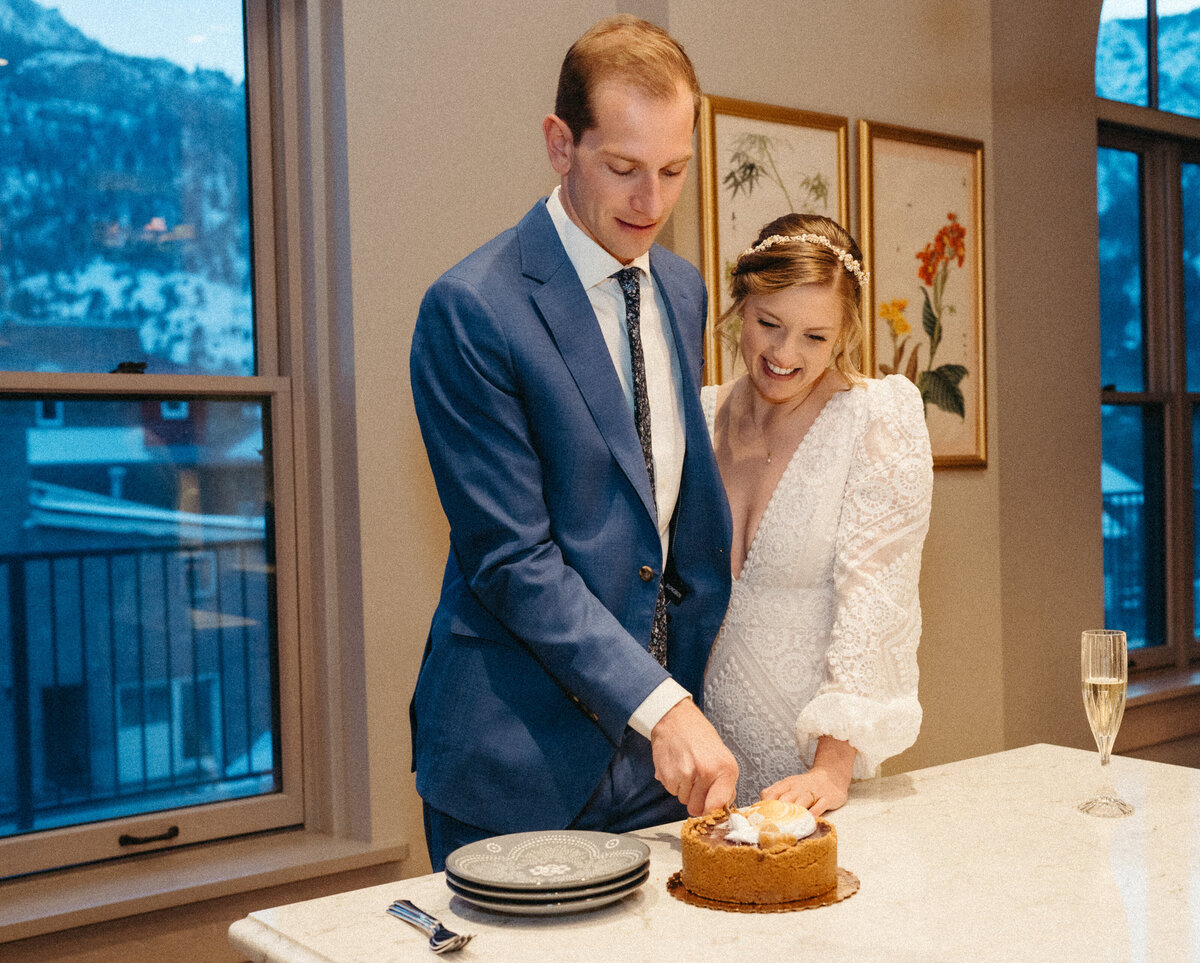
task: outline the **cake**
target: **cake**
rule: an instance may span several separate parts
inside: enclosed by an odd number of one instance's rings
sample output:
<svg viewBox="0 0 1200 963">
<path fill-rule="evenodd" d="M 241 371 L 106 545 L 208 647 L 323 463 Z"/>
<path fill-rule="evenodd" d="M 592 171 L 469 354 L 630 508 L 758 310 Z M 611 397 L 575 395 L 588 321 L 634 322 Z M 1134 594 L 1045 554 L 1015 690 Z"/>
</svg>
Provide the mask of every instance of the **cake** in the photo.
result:
<svg viewBox="0 0 1200 963">
<path fill-rule="evenodd" d="M 692 894 L 706 899 L 739 904 L 778 904 L 820 897 L 837 888 L 837 835 L 834 826 L 825 819 L 815 819 L 802 805 L 774 800 L 765 800 L 743 809 L 724 809 L 685 821 L 682 831 L 682 885 Z"/>
</svg>

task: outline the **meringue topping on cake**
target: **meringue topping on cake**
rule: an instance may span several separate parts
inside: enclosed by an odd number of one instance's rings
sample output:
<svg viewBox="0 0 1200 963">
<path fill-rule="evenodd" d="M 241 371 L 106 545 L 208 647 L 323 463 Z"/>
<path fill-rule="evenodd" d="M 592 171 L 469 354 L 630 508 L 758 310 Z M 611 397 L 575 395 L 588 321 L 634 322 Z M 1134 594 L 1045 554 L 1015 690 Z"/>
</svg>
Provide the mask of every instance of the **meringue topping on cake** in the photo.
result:
<svg viewBox="0 0 1200 963">
<path fill-rule="evenodd" d="M 750 806 L 730 811 L 726 840 L 733 843 L 768 846 L 780 843 L 793 843 L 812 834 L 816 828 L 816 821 L 808 809 L 797 803 L 774 800 L 763 800 Z"/>
</svg>

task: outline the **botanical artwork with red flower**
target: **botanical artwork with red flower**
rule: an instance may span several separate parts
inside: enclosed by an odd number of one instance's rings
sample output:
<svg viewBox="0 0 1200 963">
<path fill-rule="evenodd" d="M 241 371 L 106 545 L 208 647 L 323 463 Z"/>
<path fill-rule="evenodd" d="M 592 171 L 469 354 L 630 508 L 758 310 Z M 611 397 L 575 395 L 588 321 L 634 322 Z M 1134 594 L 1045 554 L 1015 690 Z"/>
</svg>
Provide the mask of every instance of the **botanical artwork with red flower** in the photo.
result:
<svg viewBox="0 0 1200 963">
<path fill-rule="evenodd" d="M 926 406 L 931 404 L 965 419 L 964 395 L 961 384 L 970 372 L 965 365 L 956 362 L 934 364 L 945 332 L 944 319 L 957 313 L 956 305 L 945 300 L 946 283 L 952 268 L 963 268 L 966 255 L 966 232 L 954 212 L 946 214 L 947 222 L 937 232 L 933 241 L 915 254 L 919 264 L 916 273 L 920 281 L 922 337 L 915 335 L 905 315 L 908 307 L 908 298 L 896 298 L 880 305 L 879 312 L 890 334 L 893 352 L 890 364 L 880 360 L 877 367 L 884 374 L 903 374 L 919 387 Z"/>
<path fill-rule="evenodd" d="M 915 383 L 921 391 L 936 465 L 981 466 L 986 464 L 983 345 L 982 143 L 957 138 L 864 122 L 860 128 L 870 160 L 863 201 L 871 300 L 868 316 L 870 372 L 877 377 L 900 374 Z"/>
</svg>

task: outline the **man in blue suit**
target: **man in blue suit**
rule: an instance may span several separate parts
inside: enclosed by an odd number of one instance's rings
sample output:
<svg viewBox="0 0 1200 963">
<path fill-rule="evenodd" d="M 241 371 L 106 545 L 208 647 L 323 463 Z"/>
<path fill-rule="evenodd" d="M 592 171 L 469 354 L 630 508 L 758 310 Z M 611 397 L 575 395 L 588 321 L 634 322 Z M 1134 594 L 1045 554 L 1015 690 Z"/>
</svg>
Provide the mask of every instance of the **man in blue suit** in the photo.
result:
<svg viewBox="0 0 1200 963">
<path fill-rule="evenodd" d="M 738 766 L 699 709 L 704 667 L 729 599 L 731 521 L 698 398 L 707 295 L 696 268 L 653 243 L 677 202 L 691 154 L 700 90 L 685 51 L 660 28 L 624 14 L 598 23 L 573 45 L 563 64 L 555 110 L 542 124 L 549 157 L 561 185 L 515 225 L 470 255 L 431 286 L 421 306 L 410 357 L 414 402 L 441 502 L 450 524 L 449 558 L 412 705 L 414 760 L 433 870 L 459 845 L 499 833 L 565 827 L 622 832 L 706 811 L 732 800 Z"/>
</svg>

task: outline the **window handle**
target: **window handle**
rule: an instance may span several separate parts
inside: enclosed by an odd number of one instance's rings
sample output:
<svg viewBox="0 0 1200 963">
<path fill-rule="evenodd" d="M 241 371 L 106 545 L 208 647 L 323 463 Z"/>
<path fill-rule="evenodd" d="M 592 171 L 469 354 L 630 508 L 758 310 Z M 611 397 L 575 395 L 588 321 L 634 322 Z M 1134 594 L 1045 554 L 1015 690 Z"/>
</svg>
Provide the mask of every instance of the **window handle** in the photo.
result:
<svg viewBox="0 0 1200 963">
<path fill-rule="evenodd" d="M 171 826 L 161 834 L 149 836 L 135 836 L 128 834 L 124 834 L 120 835 L 118 841 L 119 845 L 124 846 L 144 845 L 151 843 L 168 841 L 177 837 L 180 832 L 178 825 Z"/>
</svg>

